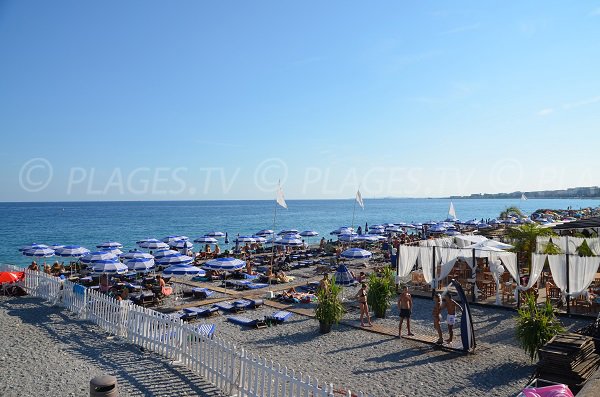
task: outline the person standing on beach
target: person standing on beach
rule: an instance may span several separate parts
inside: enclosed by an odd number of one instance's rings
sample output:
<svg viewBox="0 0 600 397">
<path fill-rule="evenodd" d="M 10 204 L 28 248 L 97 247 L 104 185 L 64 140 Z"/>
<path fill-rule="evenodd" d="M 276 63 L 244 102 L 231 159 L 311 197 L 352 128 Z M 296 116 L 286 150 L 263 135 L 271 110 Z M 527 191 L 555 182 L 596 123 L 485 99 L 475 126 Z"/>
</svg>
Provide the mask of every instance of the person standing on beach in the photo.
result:
<svg viewBox="0 0 600 397">
<path fill-rule="evenodd" d="M 449 333 L 449 337 L 446 341 L 449 345 L 453 340 L 453 327 L 455 324 L 455 319 L 457 303 L 451 297 L 449 292 L 446 296 L 445 294 L 444 302 L 441 307 L 441 309 L 446 309 L 447 313 L 446 321 L 448 328 Z"/>
<path fill-rule="evenodd" d="M 360 289 L 356 295 L 358 301 L 360 306 L 360 318 L 361 326 L 363 327 L 367 326 L 364 323 L 364 316 L 366 315 L 368 322 L 368 326 L 372 326 L 372 324 L 368 307 L 367 298 L 367 287 L 366 283 L 362 283 Z"/>
<path fill-rule="evenodd" d="M 442 317 L 441 312 L 441 298 L 440 294 L 435 294 L 433 301 L 434 301 L 432 315 L 435 329 L 438 335 L 438 339 L 436 344 L 443 344 L 443 336 L 441 328 L 441 321 Z"/>
<path fill-rule="evenodd" d="M 411 332 L 410 323 L 410 318 L 412 310 L 413 304 L 412 296 L 409 294 L 407 286 L 404 286 L 401 294 L 398 300 L 398 305 L 400 318 L 399 327 L 399 332 L 398 337 L 401 337 L 402 327 L 404 319 L 406 319 L 407 326 L 408 336 L 412 336 L 415 335 Z"/>
</svg>

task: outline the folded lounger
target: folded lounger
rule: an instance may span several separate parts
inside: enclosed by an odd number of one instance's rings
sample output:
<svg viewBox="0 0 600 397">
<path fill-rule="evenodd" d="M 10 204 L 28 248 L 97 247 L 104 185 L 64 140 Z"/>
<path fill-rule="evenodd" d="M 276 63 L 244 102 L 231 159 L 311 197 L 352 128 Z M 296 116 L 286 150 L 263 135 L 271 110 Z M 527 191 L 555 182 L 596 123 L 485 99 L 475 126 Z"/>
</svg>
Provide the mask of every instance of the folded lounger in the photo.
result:
<svg viewBox="0 0 600 397">
<path fill-rule="evenodd" d="M 207 288 L 203 288 L 195 287 L 196 288 L 192 288 L 192 293 L 194 297 L 194 298 L 205 299 L 212 295 L 213 295 L 214 291 L 212 291 Z"/>
<path fill-rule="evenodd" d="M 209 338 L 212 337 L 216 329 L 216 325 L 214 324 L 202 324 L 195 327 L 195 330 L 197 330 L 199 334 L 209 337 Z"/>
<path fill-rule="evenodd" d="M 263 328 L 267 327 L 265 322 L 261 320 L 255 319 L 254 320 L 246 317 L 240 316 L 228 316 L 227 320 L 235 324 L 237 324 L 243 326 L 255 328 Z"/>
<path fill-rule="evenodd" d="M 274 322 L 280 324 L 284 322 L 290 317 L 292 316 L 292 313 L 287 311 L 278 311 L 271 315 L 266 317 L 266 320 L 269 320 Z"/>
</svg>

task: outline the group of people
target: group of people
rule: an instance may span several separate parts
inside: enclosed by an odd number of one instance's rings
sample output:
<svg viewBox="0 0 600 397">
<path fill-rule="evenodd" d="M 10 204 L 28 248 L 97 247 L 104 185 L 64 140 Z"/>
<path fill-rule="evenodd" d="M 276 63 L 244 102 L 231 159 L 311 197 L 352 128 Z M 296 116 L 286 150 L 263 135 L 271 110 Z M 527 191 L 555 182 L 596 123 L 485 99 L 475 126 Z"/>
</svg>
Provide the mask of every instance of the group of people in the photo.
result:
<svg viewBox="0 0 600 397">
<path fill-rule="evenodd" d="M 441 325 L 443 317 L 442 313 L 446 310 L 446 322 L 448 329 L 449 337 L 444 341 L 449 344 L 453 342 L 454 334 L 453 330 L 456 320 L 456 309 L 461 307 L 457 302 L 453 300 L 450 293 L 446 293 L 442 298 L 442 294 L 435 294 L 433 300 L 434 303 L 432 312 L 434 329 L 437 333 L 438 337 L 436 344 L 443 344 L 444 342 Z M 401 337 L 404 320 L 406 320 L 407 335 L 411 336 L 415 335 L 411 331 L 411 319 L 413 307 L 413 300 L 411 295 L 407 286 L 404 286 L 397 302 L 400 320 L 399 319 L 398 337 Z M 360 288 L 355 297 L 360 305 L 360 318 L 361 326 L 366 327 L 372 326 L 368 305 L 367 295 L 367 283 L 362 283 Z M 365 319 L 366 317 L 367 323 L 365 324 Z"/>
</svg>

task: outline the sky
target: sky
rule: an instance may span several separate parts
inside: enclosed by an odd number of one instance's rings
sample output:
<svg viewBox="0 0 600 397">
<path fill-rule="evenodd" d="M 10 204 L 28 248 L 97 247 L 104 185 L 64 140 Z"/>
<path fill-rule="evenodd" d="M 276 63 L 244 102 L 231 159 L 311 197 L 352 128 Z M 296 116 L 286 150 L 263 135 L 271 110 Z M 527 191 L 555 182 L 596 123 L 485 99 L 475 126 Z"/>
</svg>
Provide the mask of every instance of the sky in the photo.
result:
<svg viewBox="0 0 600 397">
<path fill-rule="evenodd" d="M 0 187 L 1 201 L 272 199 L 279 183 L 288 199 L 348 198 L 359 189 L 364 197 L 427 197 L 551 189 L 600 185 L 598 148 L 600 143 L 600 1 L 573 2 L 555 1 L 506 2 L 310 1 L 292 2 L 270 1 L 18 1 L 0 0 Z"/>
</svg>

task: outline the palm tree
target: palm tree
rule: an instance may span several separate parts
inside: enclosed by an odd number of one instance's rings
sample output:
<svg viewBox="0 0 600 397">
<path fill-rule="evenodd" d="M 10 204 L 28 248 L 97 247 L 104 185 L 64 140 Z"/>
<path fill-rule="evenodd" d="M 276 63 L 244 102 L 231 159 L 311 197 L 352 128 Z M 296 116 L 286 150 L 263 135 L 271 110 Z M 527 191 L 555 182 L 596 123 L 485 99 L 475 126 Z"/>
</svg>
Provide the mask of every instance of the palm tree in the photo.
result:
<svg viewBox="0 0 600 397">
<path fill-rule="evenodd" d="M 537 224 L 534 223 L 530 224 L 525 224 L 508 229 L 508 236 L 511 240 L 514 247 L 513 251 L 524 255 L 526 264 L 530 271 L 531 261 L 531 255 L 535 252 L 537 244 L 537 237 L 546 236 L 551 236 L 556 234 L 549 228 L 543 227 Z"/>
<path fill-rule="evenodd" d="M 523 217 L 524 215 L 520 209 L 518 207 L 514 206 L 510 206 L 500 213 L 499 218 L 502 219 L 506 219 L 511 216 L 514 216 Z"/>
</svg>

